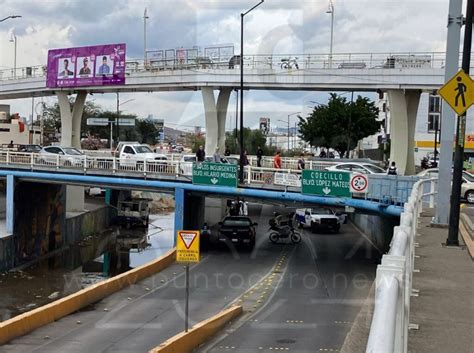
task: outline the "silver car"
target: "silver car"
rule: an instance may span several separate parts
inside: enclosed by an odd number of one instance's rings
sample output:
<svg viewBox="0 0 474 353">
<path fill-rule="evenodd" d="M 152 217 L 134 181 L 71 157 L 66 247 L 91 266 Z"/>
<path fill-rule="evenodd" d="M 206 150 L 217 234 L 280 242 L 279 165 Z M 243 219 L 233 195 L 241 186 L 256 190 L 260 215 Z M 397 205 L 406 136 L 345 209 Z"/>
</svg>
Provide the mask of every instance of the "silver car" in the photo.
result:
<svg viewBox="0 0 474 353">
<path fill-rule="evenodd" d="M 57 165 L 69 167 L 84 167 L 85 156 L 82 152 L 77 149 L 72 147 L 54 146 L 48 146 L 42 148 L 38 156 L 38 161 L 40 164 Z"/>
</svg>

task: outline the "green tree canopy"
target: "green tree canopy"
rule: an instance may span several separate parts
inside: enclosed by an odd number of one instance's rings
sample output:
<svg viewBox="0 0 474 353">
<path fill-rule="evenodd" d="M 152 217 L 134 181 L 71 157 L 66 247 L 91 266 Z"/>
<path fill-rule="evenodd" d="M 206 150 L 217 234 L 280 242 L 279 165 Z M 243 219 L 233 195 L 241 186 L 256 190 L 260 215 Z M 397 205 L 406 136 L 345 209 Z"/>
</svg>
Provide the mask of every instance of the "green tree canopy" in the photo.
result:
<svg viewBox="0 0 474 353">
<path fill-rule="evenodd" d="M 377 121 L 378 113 L 378 109 L 372 101 L 365 97 L 360 96 L 353 102 L 347 101 L 347 98 L 339 96 L 331 92 L 329 101 L 327 105 L 322 104 L 315 106 L 312 112 L 305 118 L 299 116 L 299 124 L 300 138 L 307 142 L 312 146 L 332 148 L 339 152 L 341 156 L 353 149 L 357 146 L 358 141 L 368 136 L 375 134 L 380 128 L 380 122 Z"/>
<path fill-rule="evenodd" d="M 259 128 L 254 130 L 248 128 L 244 128 L 244 134 L 243 138 L 244 142 L 244 148 L 248 154 L 256 154 L 258 146 L 261 146 L 265 153 L 267 153 L 265 143 L 266 145 L 266 137 Z M 239 138 L 239 134 L 235 131 L 226 133 L 226 146 L 230 150 L 232 154 L 240 154 L 240 148 L 236 137 Z"/>
</svg>

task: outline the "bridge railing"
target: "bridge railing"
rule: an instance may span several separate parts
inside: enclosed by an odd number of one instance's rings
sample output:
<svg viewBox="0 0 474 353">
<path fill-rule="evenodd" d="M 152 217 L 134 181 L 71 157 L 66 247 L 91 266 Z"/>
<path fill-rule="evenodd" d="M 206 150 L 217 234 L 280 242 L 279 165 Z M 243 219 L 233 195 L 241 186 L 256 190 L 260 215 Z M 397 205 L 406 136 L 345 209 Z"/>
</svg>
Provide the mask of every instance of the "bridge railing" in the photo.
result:
<svg viewBox="0 0 474 353">
<path fill-rule="evenodd" d="M 333 60 L 329 60 L 329 54 L 308 54 L 248 55 L 244 56 L 244 68 L 254 70 L 271 70 L 284 72 L 290 70 L 350 69 L 389 69 L 432 68 L 444 68 L 445 53 L 441 52 L 390 52 L 388 53 L 339 53 L 331 55 Z M 185 61 L 177 59 L 173 60 L 156 60 L 130 59 L 126 61 L 126 75 L 144 72 L 153 72 L 183 70 L 197 70 L 201 71 L 216 70 L 236 70 L 240 68 L 240 61 L 239 56 L 227 57 L 216 57 L 189 59 Z M 47 73 L 47 65 L 32 66 L 0 70 L 0 81 L 46 77 Z"/>
<path fill-rule="evenodd" d="M 437 178 L 417 181 L 414 186 L 408 201 L 404 206 L 404 211 L 400 218 L 400 226 L 394 227 L 394 233 L 388 254 L 382 257 L 382 263 L 377 267 L 375 303 L 366 353 L 408 353 L 408 337 L 410 306 L 410 297 L 417 294 L 412 287 L 415 253 L 415 239 L 419 216 L 428 196 L 430 208 L 434 204 L 433 200 L 437 190 Z"/>
<path fill-rule="evenodd" d="M 134 177 L 155 179 L 163 177 L 181 177 L 189 181 L 192 177 L 192 162 L 184 162 L 172 156 L 165 160 L 136 160 L 128 158 L 118 158 L 105 154 L 72 156 L 68 155 L 40 154 L 2 150 L 0 154 L 0 167 L 47 171 L 62 171 L 82 174 L 103 175 L 122 175 Z M 356 197 L 388 204 L 401 204 L 408 200 L 409 192 L 419 177 L 414 177 L 375 175 L 368 175 L 369 187 L 367 193 Z M 301 190 L 301 179 L 302 171 L 297 169 L 291 159 L 287 159 L 287 166 L 281 169 L 277 169 L 270 167 L 257 167 L 250 164 L 244 168 L 244 184 L 274 187 L 286 187 L 291 191 L 297 192 Z M 318 161 L 310 161 L 313 163 L 307 163 L 307 168 L 314 170 L 323 170 L 334 162 Z M 292 174 L 288 177 L 284 177 L 281 173 Z"/>
</svg>

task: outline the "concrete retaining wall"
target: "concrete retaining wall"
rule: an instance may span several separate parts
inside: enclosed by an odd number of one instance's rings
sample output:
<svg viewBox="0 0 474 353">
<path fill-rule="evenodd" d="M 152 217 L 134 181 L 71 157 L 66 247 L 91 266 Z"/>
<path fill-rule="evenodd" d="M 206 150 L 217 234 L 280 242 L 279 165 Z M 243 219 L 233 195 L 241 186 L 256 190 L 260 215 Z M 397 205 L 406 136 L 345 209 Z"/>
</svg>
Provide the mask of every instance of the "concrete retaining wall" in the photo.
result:
<svg viewBox="0 0 474 353">
<path fill-rule="evenodd" d="M 57 320 L 91 304 L 96 302 L 128 286 L 144 279 L 164 269 L 174 262 L 176 257 L 176 252 L 174 248 L 161 257 L 144 265 L 94 285 L 51 303 L 0 323 L 0 344 L 3 344 L 15 338 L 26 334 L 40 327 Z"/>
<path fill-rule="evenodd" d="M 0 238 L 0 271 L 5 271 L 13 267 L 14 265 L 14 252 L 13 237 L 11 236 L 8 236 Z"/>
<path fill-rule="evenodd" d="M 65 227 L 64 242 L 65 246 L 74 243 L 83 239 L 88 236 L 102 232 L 110 226 L 112 220 L 111 207 L 105 206 L 100 208 L 82 213 L 78 215 L 66 218 Z"/>
<path fill-rule="evenodd" d="M 399 219 L 391 218 L 386 218 L 378 216 L 355 213 L 354 214 L 350 214 L 350 218 L 353 223 L 376 245 L 378 249 L 384 252 L 389 249 L 388 248 L 391 240 L 393 236 L 393 227 L 399 224 Z"/>
</svg>

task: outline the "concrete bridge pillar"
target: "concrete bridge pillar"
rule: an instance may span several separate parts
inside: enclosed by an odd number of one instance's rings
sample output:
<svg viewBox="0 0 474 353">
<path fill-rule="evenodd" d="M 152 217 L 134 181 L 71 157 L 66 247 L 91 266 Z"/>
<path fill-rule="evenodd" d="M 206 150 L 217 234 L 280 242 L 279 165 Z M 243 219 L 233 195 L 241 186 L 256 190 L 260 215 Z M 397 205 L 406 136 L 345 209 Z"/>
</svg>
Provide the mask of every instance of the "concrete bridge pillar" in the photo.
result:
<svg viewBox="0 0 474 353">
<path fill-rule="evenodd" d="M 81 149 L 81 123 L 84 106 L 87 95 L 87 91 L 79 91 L 76 98 L 72 111 L 71 110 L 67 92 L 60 91 L 57 94 L 61 117 L 61 145 Z M 67 186 L 67 195 L 66 208 L 68 212 L 80 212 L 84 211 L 84 188 L 76 186 Z"/>
<path fill-rule="evenodd" d="M 202 92 L 205 112 L 206 132 L 206 142 L 205 151 L 207 156 L 213 155 L 218 146 L 222 155 L 225 149 L 225 128 L 228 104 L 232 90 L 231 88 L 220 88 L 217 103 L 217 105 L 214 94 L 214 88 L 210 87 L 203 87 Z"/>
<path fill-rule="evenodd" d="M 177 231 L 182 230 L 200 230 L 204 222 L 205 206 L 205 196 L 195 195 L 180 188 L 175 188 L 175 212 L 174 235 L 175 242 L 174 245 L 176 246 Z"/>
<path fill-rule="evenodd" d="M 6 182 L 6 231 L 7 235 L 13 235 L 14 229 L 14 222 L 15 206 L 14 202 L 15 184 L 15 179 L 13 175 L 7 175 Z"/>
<path fill-rule="evenodd" d="M 390 161 L 395 161 L 400 174 L 411 175 L 415 175 L 415 163 L 414 158 L 415 138 L 416 118 L 421 92 L 417 90 L 387 90 L 391 117 L 391 144 Z"/>
</svg>

